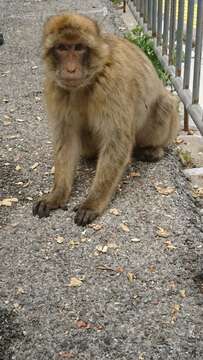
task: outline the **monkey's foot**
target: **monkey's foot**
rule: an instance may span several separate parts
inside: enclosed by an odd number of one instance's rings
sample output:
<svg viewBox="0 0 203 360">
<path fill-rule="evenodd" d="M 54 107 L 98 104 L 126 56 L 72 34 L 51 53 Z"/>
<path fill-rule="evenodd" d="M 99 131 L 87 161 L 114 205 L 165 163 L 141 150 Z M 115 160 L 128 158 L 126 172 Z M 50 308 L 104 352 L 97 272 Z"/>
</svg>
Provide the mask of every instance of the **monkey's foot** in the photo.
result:
<svg viewBox="0 0 203 360">
<path fill-rule="evenodd" d="M 67 210 L 67 206 L 65 202 L 63 201 L 54 201 L 49 195 L 41 198 L 35 202 L 34 202 L 32 210 L 34 216 L 38 215 L 39 217 L 40 218 L 49 216 L 51 210 L 56 210 L 54 209 L 60 208 L 64 210 Z"/>
<path fill-rule="evenodd" d="M 135 150 L 135 156 L 138 160 L 150 162 L 155 162 L 160 160 L 164 155 L 164 151 L 162 147 L 137 147 Z"/>
<path fill-rule="evenodd" d="M 99 211 L 95 209 L 91 209 L 85 206 L 85 204 L 83 204 L 78 206 L 77 206 L 73 209 L 76 213 L 74 221 L 77 225 L 82 226 L 84 226 L 92 222 L 96 217 L 100 215 L 100 213 Z"/>
</svg>

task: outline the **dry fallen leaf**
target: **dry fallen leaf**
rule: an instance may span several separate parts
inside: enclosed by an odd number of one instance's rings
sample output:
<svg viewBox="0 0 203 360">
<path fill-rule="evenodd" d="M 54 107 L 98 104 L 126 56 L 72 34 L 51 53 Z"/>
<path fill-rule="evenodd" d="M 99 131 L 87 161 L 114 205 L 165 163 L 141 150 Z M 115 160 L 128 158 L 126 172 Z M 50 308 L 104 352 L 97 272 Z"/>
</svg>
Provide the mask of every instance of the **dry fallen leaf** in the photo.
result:
<svg viewBox="0 0 203 360">
<path fill-rule="evenodd" d="M 79 287 L 81 286 L 84 279 L 85 278 L 81 278 L 73 277 L 70 279 L 70 283 L 67 285 L 70 287 Z"/>
<path fill-rule="evenodd" d="M 71 359 L 75 357 L 74 353 L 65 351 L 61 351 L 63 352 L 59 352 L 58 356 L 59 354 L 60 358 L 65 359 Z"/>
<path fill-rule="evenodd" d="M 13 306 L 15 310 L 20 310 L 21 306 L 19 303 L 14 303 Z"/>
<path fill-rule="evenodd" d="M 21 123 L 22 122 L 26 121 L 23 119 L 17 118 L 16 121 Z"/>
<path fill-rule="evenodd" d="M 19 165 L 17 165 L 15 169 L 17 170 L 15 171 L 20 171 L 21 170 L 21 166 Z"/>
<path fill-rule="evenodd" d="M 96 248 L 97 251 L 102 253 L 106 253 L 108 250 L 108 246 L 107 245 L 101 246 L 103 245 L 97 245 Z"/>
<path fill-rule="evenodd" d="M 80 245 L 80 242 L 76 240 L 70 240 L 68 244 L 70 246 L 74 248 L 76 246 Z"/>
<path fill-rule="evenodd" d="M 104 265 L 100 265 L 96 267 L 98 270 L 110 271 L 118 273 L 120 273 L 124 272 L 124 268 L 120 266 L 114 269 L 108 266 Z"/>
<path fill-rule="evenodd" d="M 115 268 L 115 272 L 119 273 L 123 273 L 124 272 L 124 268 L 122 266 L 118 266 L 120 267 Z"/>
<path fill-rule="evenodd" d="M 87 225 L 91 228 L 92 228 L 97 231 L 101 230 L 103 226 L 103 224 L 96 224 L 95 223 Z"/>
<path fill-rule="evenodd" d="M 174 290 L 175 290 L 177 286 L 175 282 L 174 281 L 170 281 L 169 283 L 169 287 Z"/>
<path fill-rule="evenodd" d="M 173 187 L 166 187 L 162 186 L 164 187 L 157 185 L 155 185 L 156 190 L 161 194 L 164 195 L 168 195 L 172 194 L 175 190 L 175 188 Z"/>
<path fill-rule="evenodd" d="M 119 246 L 114 242 L 108 242 L 107 245 L 108 248 L 113 249 L 117 249 Z"/>
<path fill-rule="evenodd" d="M 173 245 L 172 242 L 168 240 L 169 241 L 166 241 L 164 242 L 167 248 L 167 249 L 172 250 L 176 249 L 176 246 Z"/>
<path fill-rule="evenodd" d="M 29 181 L 23 185 L 23 188 L 25 188 L 29 186 L 29 185 L 33 182 Z"/>
<path fill-rule="evenodd" d="M 36 169 L 39 165 L 39 163 L 37 162 L 33 164 L 30 168 L 32 170 Z"/>
<path fill-rule="evenodd" d="M 133 171 L 135 172 L 130 172 L 129 175 L 131 177 L 140 177 L 141 175 L 139 171 Z"/>
<path fill-rule="evenodd" d="M 112 208 L 111 210 L 110 208 L 110 213 L 116 216 L 120 215 L 120 211 L 118 209 L 114 208 Z"/>
<path fill-rule="evenodd" d="M 83 328 L 87 328 L 88 327 L 88 323 L 84 321 L 80 320 L 77 320 L 76 323 L 77 328 L 81 328 L 79 329 Z"/>
<path fill-rule="evenodd" d="M 8 126 L 12 124 L 11 123 L 10 121 L 4 121 L 3 124 L 4 126 Z"/>
<path fill-rule="evenodd" d="M 169 231 L 161 227 L 158 227 L 157 235 L 160 237 L 162 237 L 166 238 L 170 235 Z"/>
<path fill-rule="evenodd" d="M 132 237 L 131 242 L 136 243 L 140 242 L 141 240 L 138 238 L 133 238 Z"/>
<path fill-rule="evenodd" d="M 178 137 L 175 141 L 176 144 L 178 145 L 184 142 L 184 140 Z"/>
<path fill-rule="evenodd" d="M 130 283 L 131 282 L 135 279 L 135 274 L 131 272 L 129 272 L 127 273 L 127 277 Z"/>
<path fill-rule="evenodd" d="M 203 187 L 199 187 L 201 188 L 194 189 L 194 190 L 192 194 L 194 198 L 199 198 L 197 197 L 202 198 L 203 196 Z"/>
<path fill-rule="evenodd" d="M 156 268 L 155 265 L 151 265 L 149 268 L 149 272 L 154 273 L 152 272 L 156 272 Z"/>
<path fill-rule="evenodd" d="M 16 139 L 20 136 L 18 135 L 14 134 L 16 135 L 8 135 L 5 137 L 9 140 Z"/>
<path fill-rule="evenodd" d="M 83 237 L 79 240 L 83 243 L 84 242 L 90 242 L 91 240 L 92 239 L 87 237 Z"/>
<path fill-rule="evenodd" d="M 94 329 L 98 331 L 102 330 L 105 328 L 101 325 L 94 324 L 92 323 L 88 323 L 84 321 L 80 320 L 77 320 L 76 323 L 77 328 L 82 329 Z"/>
<path fill-rule="evenodd" d="M 172 314 L 171 312 L 172 319 L 172 323 L 174 323 L 177 319 L 178 312 L 179 312 L 181 308 L 180 304 L 174 304 L 172 308 Z"/>
<path fill-rule="evenodd" d="M 128 232 L 130 231 L 128 225 L 124 224 L 121 224 L 120 227 L 121 227 L 123 231 Z"/>
<path fill-rule="evenodd" d="M 182 298 L 185 298 L 186 296 L 186 291 L 187 290 L 184 289 L 180 290 L 180 294 Z"/>
<path fill-rule="evenodd" d="M 56 242 L 60 244 L 64 242 L 64 237 L 60 236 L 57 236 L 56 238 Z"/>
<path fill-rule="evenodd" d="M 22 287 L 18 287 L 16 291 L 16 295 L 20 295 L 25 293 L 24 289 Z"/>
<path fill-rule="evenodd" d="M 4 206 L 11 207 L 13 202 L 18 202 L 18 199 L 16 198 L 5 198 L 7 199 L 0 200 L 0 206 Z"/>
</svg>

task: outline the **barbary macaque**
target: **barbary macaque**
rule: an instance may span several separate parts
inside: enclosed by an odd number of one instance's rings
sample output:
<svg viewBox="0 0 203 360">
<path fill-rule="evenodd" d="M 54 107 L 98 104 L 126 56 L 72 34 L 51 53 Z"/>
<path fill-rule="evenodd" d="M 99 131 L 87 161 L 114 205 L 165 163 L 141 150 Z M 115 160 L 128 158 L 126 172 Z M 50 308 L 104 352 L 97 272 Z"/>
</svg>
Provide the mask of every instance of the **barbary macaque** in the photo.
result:
<svg viewBox="0 0 203 360">
<path fill-rule="evenodd" d="M 144 160 L 159 160 L 164 154 L 164 148 L 174 140 L 177 134 L 178 126 L 178 118 L 175 99 L 164 87 L 150 61 L 140 49 L 125 39 L 109 34 L 102 33 L 97 23 L 89 18 L 81 15 L 69 13 L 63 13 L 52 17 L 45 23 L 43 35 L 43 57 L 45 65 L 45 98 L 47 106 L 49 121 L 54 135 L 54 153 L 55 175 L 53 191 L 37 200 L 33 206 L 33 214 L 40 217 L 48 216 L 51 210 L 59 208 L 65 208 L 70 195 L 76 166 L 80 156 L 97 159 L 96 174 L 86 200 L 76 208 L 75 223 L 79 225 L 85 225 L 91 222 L 102 213 L 107 206 L 134 151 Z"/>
</svg>

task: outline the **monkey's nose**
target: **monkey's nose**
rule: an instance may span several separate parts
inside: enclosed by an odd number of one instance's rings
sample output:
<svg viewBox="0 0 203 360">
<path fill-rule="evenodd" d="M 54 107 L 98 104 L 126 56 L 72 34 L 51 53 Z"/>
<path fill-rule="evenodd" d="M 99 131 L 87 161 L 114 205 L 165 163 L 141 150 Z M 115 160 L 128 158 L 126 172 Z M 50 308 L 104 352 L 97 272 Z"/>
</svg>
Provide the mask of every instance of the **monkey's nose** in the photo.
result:
<svg viewBox="0 0 203 360">
<path fill-rule="evenodd" d="M 75 73 L 77 70 L 77 68 L 75 67 L 69 67 L 66 69 L 67 73 Z"/>
</svg>

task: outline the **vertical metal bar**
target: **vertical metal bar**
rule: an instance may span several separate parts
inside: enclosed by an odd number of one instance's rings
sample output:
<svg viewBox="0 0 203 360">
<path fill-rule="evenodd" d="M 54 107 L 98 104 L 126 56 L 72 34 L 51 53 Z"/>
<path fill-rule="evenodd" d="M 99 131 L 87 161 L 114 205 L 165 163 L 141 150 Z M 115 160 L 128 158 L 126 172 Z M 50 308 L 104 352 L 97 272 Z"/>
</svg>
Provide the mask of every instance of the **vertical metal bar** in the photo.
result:
<svg viewBox="0 0 203 360">
<path fill-rule="evenodd" d="M 163 41 L 162 53 L 163 55 L 167 54 L 168 42 L 168 38 L 169 24 L 169 20 L 170 4 L 170 0 L 165 0 L 164 13 L 164 24 Z"/>
<path fill-rule="evenodd" d="M 144 0 L 140 0 L 140 16 L 143 17 L 144 15 Z"/>
<path fill-rule="evenodd" d="M 196 27 L 195 56 L 194 68 L 193 87 L 193 95 L 192 102 L 194 103 L 198 103 L 199 101 L 200 78 L 201 65 L 202 51 L 203 31 L 203 2 L 202 0 L 198 0 L 198 4 L 197 21 Z"/>
<path fill-rule="evenodd" d="M 148 0 L 144 0 L 144 23 L 147 23 L 148 21 Z"/>
<path fill-rule="evenodd" d="M 188 89 L 189 87 L 190 78 L 191 58 L 192 47 L 193 27 L 194 7 L 194 0 L 190 0 L 189 2 L 188 0 L 188 6 L 187 25 L 186 40 L 185 59 L 184 72 L 184 76 L 183 85 L 184 89 Z"/>
<path fill-rule="evenodd" d="M 163 8 L 163 0 L 158 0 L 158 21 L 157 38 L 157 45 L 161 45 L 162 39 L 162 24 Z"/>
<path fill-rule="evenodd" d="M 148 0 L 148 30 L 151 30 L 152 28 L 152 0 Z"/>
<path fill-rule="evenodd" d="M 182 54 L 183 36 L 184 18 L 184 10 L 185 0 L 179 0 L 178 9 L 178 19 L 177 34 L 177 38 L 176 57 L 176 76 L 180 77 L 181 76 L 181 72 Z"/>
<path fill-rule="evenodd" d="M 156 37 L 157 29 L 157 0 L 153 0 L 152 16 L 152 36 L 155 37 Z"/>
<path fill-rule="evenodd" d="M 190 78 L 191 58 L 192 47 L 193 27 L 194 7 L 194 0 L 189 0 L 188 3 L 187 21 L 186 40 L 185 58 L 184 65 L 184 71 L 183 88 L 185 89 L 189 89 Z M 184 129 L 185 131 L 189 131 L 189 117 L 185 107 L 184 109 Z"/>
<path fill-rule="evenodd" d="M 136 0 L 136 11 L 140 12 L 140 4 L 141 6 L 140 1 L 143 1 L 141 0 Z"/>
<path fill-rule="evenodd" d="M 184 107 L 184 129 L 183 130 L 187 132 L 189 132 L 189 117 L 188 113 L 186 109 L 186 107 Z"/>
<path fill-rule="evenodd" d="M 127 0 L 123 0 L 123 12 L 126 13 L 126 10 Z"/>
<path fill-rule="evenodd" d="M 174 54 L 175 37 L 176 25 L 176 0 L 172 0 L 174 1 L 171 1 L 171 5 L 170 22 L 170 30 L 169 47 L 169 65 L 173 64 Z"/>
</svg>

